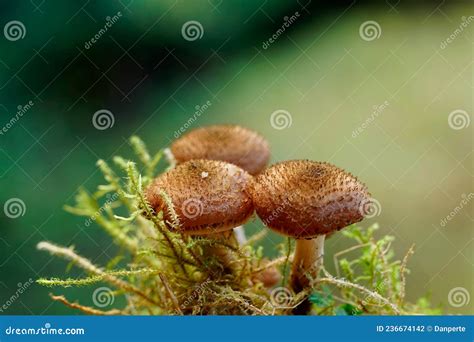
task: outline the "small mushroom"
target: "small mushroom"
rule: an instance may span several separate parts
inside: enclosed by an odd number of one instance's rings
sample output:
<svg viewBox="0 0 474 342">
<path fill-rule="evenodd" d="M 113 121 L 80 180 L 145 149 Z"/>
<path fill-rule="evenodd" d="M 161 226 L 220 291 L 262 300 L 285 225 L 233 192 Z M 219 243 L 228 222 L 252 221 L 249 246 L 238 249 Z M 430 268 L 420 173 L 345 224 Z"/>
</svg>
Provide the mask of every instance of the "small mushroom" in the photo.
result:
<svg viewBox="0 0 474 342">
<path fill-rule="evenodd" d="M 296 239 L 296 248 L 293 263 L 290 283 L 293 291 L 297 293 L 311 287 L 311 281 L 316 279 L 323 262 L 324 235 L 335 232 L 364 218 L 364 211 L 360 208 L 371 199 L 365 185 L 361 183 L 351 174 L 329 163 L 304 160 L 296 160 L 279 163 L 269 168 L 256 178 L 251 190 L 255 208 L 257 214 L 268 227 L 279 233 Z M 310 310 L 311 306 L 307 298 L 292 311 L 296 314 L 307 314 Z"/>
<path fill-rule="evenodd" d="M 236 125 L 214 125 L 212 126 L 202 127 L 191 131 L 172 143 L 170 150 L 174 158 L 178 164 L 194 159 L 200 159 L 219 160 L 228 162 L 238 166 L 254 176 L 264 170 L 268 163 L 270 155 L 269 144 L 263 137 L 253 130 Z"/>
<path fill-rule="evenodd" d="M 172 165 L 175 163 L 179 164 L 194 159 L 200 159 L 219 160 L 228 162 L 238 166 L 245 170 L 252 175 L 260 174 L 266 167 L 270 157 L 270 152 L 269 145 L 266 139 L 254 131 L 244 127 L 236 125 L 214 125 L 195 129 L 184 135 L 171 144 L 171 148 L 166 150 L 166 154 L 168 159 Z M 243 227 L 239 226 L 234 229 L 235 236 L 240 246 L 244 245 L 247 241 Z"/>
<path fill-rule="evenodd" d="M 253 277 L 253 282 L 261 282 L 266 288 L 270 288 L 274 286 L 280 282 L 282 277 L 281 273 L 276 265 L 269 265 L 271 261 L 265 258 L 261 263 L 263 268 L 260 272 L 256 273 Z"/>
<path fill-rule="evenodd" d="M 247 189 L 253 178 L 244 170 L 232 164 L 221 161 L 203 160 L 192 160 L 181 164 L 156 178 L 146 191 L 147 200 L 156 212 L 163 210 L 165 222 L 170 222 L 169 227 L 187 235 L 205 236 L 215 239 L 227 239 L 227 232 L 247 221 L 253 213 L 253 204 Z M 219 257 L 224 265 L 229 266 L 230 261 L 225 249 L 216 247 L 213 253 Z M 162 196 L 163 191 L 170 197 L 177 219 L 172 214 Z"/>
</svg>

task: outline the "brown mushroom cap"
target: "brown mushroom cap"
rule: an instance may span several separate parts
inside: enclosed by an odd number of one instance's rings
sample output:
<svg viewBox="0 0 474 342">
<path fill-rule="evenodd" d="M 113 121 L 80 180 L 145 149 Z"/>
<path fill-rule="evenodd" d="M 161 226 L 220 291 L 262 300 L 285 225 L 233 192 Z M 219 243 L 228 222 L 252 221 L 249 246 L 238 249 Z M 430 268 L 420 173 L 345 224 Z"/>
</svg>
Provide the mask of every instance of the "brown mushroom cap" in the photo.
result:
<svg viewBox="0 0 474 342">
<path fill-rule="evenodd" d="M 263 137 L 256 132 L 240 126 L 234 125 L 216 125 L 199 128 L 191 131 L 174 142 L 171 146 L 171 150 L 178 164 L 194 159 L 199 159 L 222 160 L 237 165 L 253 175 L 260 173 L 266 166 L 269 160 L 270 155 L 269 144 Z"/>
<path fill-rule="evenodd" d="M 179 227 L 180 231 L 190 234 L 200 235 L 220 232 L 231 229 L 244 223 L 253 213 L 253 204 L 247 189 L 253 178 L 244 170 L 234 165 L 222 161 L 202 160 L 194 160 L 183 163 L 156 178 L 146 191 L 147 199 L 156 212 L 163 210 L 165 221 L 174 222 L 165 202 L 160 194 L 162 190 L 170 197 L 179 221 Z"/>
<path fill-rule="evenodd" d="M 279 270 L 277 266 L 270 266 L 272 267 L 267 267 L 262 270 L 261 272 L 256 274 L 253 278 L 254 282 L 261 282 L 265 287 L 269 288 L 274 286 L 280 282 L 282 278 L 281 272 Z M 266 258 L 262 260 L 262 266 L 266 266 L 270 263 L 270 262 L 271 261 Z"/>
<path fill-rule="evenodd" d="M 251 190 L 256 212 L 267 226 L 284 235 L 297 238 L 309 238 L 339 230 L 349 225 L 362 220 L 364 216 L 361 207 L 370 200 L 370 196 L 365 185 L 360 182 L 351 174 L 329 163 L 304 160 L 294 160 L 276 164 L 268 169 L 256 178 Z"/>
</svg>

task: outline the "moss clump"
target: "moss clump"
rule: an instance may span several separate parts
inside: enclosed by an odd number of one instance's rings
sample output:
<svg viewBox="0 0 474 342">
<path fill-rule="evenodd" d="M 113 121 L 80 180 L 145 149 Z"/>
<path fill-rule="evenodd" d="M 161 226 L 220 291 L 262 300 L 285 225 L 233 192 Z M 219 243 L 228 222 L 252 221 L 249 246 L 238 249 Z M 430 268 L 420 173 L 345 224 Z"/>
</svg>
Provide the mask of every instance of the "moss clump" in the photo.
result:
<svg viewBox="0 0 474 342">
<path fill-rule="evenodd" d="M 277 315 L 288 314 L 308 293 L 293 294 L 286 286 L 286 275 L 280 285 L 273 288 L 266 288 L 260 275 L 272 268 L 278 267 L 285 275 L 292 258 L 292 242 L 279 246 L 281 256 L 273 260 L 267 259 L 259 242 L 266 235 L 263 231 L 251 237 L 245 245 L 237 247 L 225 240 L 189 237 L 172 231 L 167 228 L 177 224 L 178 218 L 170 198 L 165 192 L 162 196 L 167 203 L 167 213 L 155 212 L 145 199 L 144 190 L 158 174 L 157 169 L 164 151 L 151 155 L 138 137 L 131 137 L 130 142 L 135 151 L 140 164 L 115 156 L 113 162 L 122 175 L 117 174 L 104 160 L 97 163 L 107 183 L 99 186 L 92 194 L 80 188 L 74 206 L 65 206 L 66 210 L 74 214 L 88 217 L 88 223 L 95 223 L 106 231 L 120 248 L 119 254 L 106 267 L 99 267 L 84 257 L 77 254 L 72 247 L 61 247 L 48 242 L 39 243 L 38 248 L 69 261 L 86 272 L 88 276 L 78 279 L 43 278 L 36 281 L 42 285 L 52 287 L 91 286 L 105 283 L 117 290 L 110 295 L 126 297 L 126 306 L 106 311 L 72 302 L 63 296 L 51 295 L 52 299 L 89 314 L 168 315 L 202 315 L 215 314 L 238 315 Z M 313 304 L 313 313 L 318 315 L 401 314 L 439 313 L 429 307 L 429 301 L 423 297 L 415 304 L 405 301 L 405 286 L 408 257 L 413 253 L 411 248 L 403 260 L 393 260 L 392 237 L 386 236 L 379 240 L 374 237 L 376 226 L 365 229 L 354 226 L 343 231 L 344 238 L 354 241 L 354 246 L 335 255 L 336 275 L 331 275 L 323 269 L 323 275 L 313 282 L 310 299 Z M 204 252 L 216 246 L 227 249 L 238 266 L 230 273 L 217 257 Z M 164 217 L 172 218 L 167 222 Z"/>
</svg>

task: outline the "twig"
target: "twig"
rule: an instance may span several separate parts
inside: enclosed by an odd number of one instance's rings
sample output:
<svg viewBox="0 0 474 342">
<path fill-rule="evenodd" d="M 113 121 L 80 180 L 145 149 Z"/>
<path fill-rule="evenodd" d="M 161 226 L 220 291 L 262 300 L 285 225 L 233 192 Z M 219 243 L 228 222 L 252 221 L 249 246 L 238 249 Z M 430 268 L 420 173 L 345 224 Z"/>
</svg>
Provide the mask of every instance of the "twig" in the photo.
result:
<svg viewBox="0 0 474 342">
<path fill-rule="evenodd" d="M 376 292 L 370 290 L 360 285 L 347 281 L 347 280 L 335 278 L 328 273 L 328 272 L 323 269 L 323 271 L 326 277 L 324 278 L 315 279 L 315 283 L 327 283 L 334 284 L 341 287 L 349 287 L 354 288 L 360 291 L 366 293 L 370 297 L 374 298 L 388 306 L 398 315 L 402 314 L 400 310 L 396 305 L 392 303 L 387 299 Z"/>
<path fill-rule="evenodd" d="M 41 285 L 50 287 L 57 286 L 65 287 L 76 286 L 85 286 L 97 283 L 104 280 L 104 275 L 95 275 L 90 277 L 82 278 L 70 278 L 66 279 L 52 278 L 41 278 L 37 280 L 37 283 Z M 133 275 L 148 274 L 158 273 L 156 270 L 148 269 L 141 269 L 137 270 L 123 270 L 109 271 L 105 274 L 121 277 Z"/>
<path fill-rule="evenodd" d="M 96 315 L 121 315 L 122 313 L 120 310 L 114 309 L 108 311 L 104 311 L 100 310 L 90 307 L 81 305 L 76 303 L 72 303 L 67 300 L 64 296 L 58 296 L 51 294 L 50 293 L 50 297 L 55 301 L 58 301 L 71 308 L 80 310 L 81 311 L 87 314 Z"/>
<path fill-rule="evenodd" d="M 130 179 L 135 191 L 138 196 L 140 203 L 144 208 L 148 217 L 150 217 L 155 226 L 158 230 L 160 234 L 164 237 L 173 253 L 178 261 L 181 259 L 176 247 L 169 236 L 166 230 L 166 227 L 161 226 L 165 224 L 157 220 L 148 203 L 144 197 L 141 191 L 141 186 L 138 185 L 134 177 L 135 171 L 134 165 L 131 161 L 128 164 L 128 171 Z M 189 276 L 186 269 L 184 265 L 180 261 L 179 265 L 183 272 L 186 277 L 190 277 Z"/>
<path fill-rule="evenodd" d="M 267 263 L 263 266 L 255 269 L 253 272 L 254 273 L 259 273 L 266 269 L 271 268 L 271 267 L 280 265 L 287 261 L 291 262 L 293 258 L 293 253 L 288 256 L 290 257 L 284 256 L 280 257 L 273 260 Z"/>
<path fill-rule="evenodd" d="M 171 288 L 167 279 L 165 275 L 161 273 L 158 274 L 172 302 L 175 308 L 176 312 L 177 312 L 181 315 L 183 315 L 183 313 L 180 308 L 179 303 L 175 295 L 171 289 Z"/>
<path fill-rule="evenodd" d="M 268 234 L 268 230 L 263 230 L 249 237 L 245 244 L 242 247 L 253 245 L 256 242 L 262 239 Z"/>
<path fill-rule="evenodd" d="M 285 259 L 283 270 L 282 284 L 285 284 L 287 279 L 287 272 L 289 261 L 289 260 L 291 253 L 291 249 L 292 245 L 291 242 L 291 238 L 288 237 L 287 240 L 287 253 Z"/>
<path fill-rule="evenodd" d="M 399 306 L 403 302 L 405 295 L 406 276 L 405 275 L 407 263 L 410 256 L 414 254 L 415 244 L 412 244 L 411 246 L 404 257 L 401 264 L 400 269 L 401 287 L 398 302 Z"/>
<path fill-rule="evenodd" d="M 356 245 L 341 251 L 335 254 L 334 253 L 333 260 L 335 267 L 337 276 L 340 277 L 339 265 L 339 261 L 338 258 L 342 255 L 350 252 L 363 247 L 370 245 L 370 243 L 366 243 L 364 244 Z"/>
<path fill-rule="evenodd" d="M 100 268 L 94 265 L 87 259 L 75 253 L 72 248 L 67 248 L 58 246 L 48 242 L 40 242 L 37 246 L 38 249 L 47 251 L 53 255 L 57 255 L 74 262 L 80 267 L 88 272 L 96 275 L 103 276 L 103 279 L 120 288 L 126 291 L 133 292 L 147 301 L 152 304 L 159 306 L 157 302 L 150 298 L 144 293 L 140 290 L 132 285 L 114 276 L 109 274 Z"/>
</svg>

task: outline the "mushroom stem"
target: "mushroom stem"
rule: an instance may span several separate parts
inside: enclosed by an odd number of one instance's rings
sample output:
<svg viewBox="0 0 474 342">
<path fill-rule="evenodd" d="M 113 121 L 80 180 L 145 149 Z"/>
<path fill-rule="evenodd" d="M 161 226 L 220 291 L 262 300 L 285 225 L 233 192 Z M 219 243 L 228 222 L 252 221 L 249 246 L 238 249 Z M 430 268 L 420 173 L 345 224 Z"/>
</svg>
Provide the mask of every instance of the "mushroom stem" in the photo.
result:
<svg viewBox="0 0 474 342">
<path fill-rule="evenodd" d="M 291 279 L 290 283 L 292 288 L 295 293 L 298 293 L 306 289 L 311 288 L 313 282 L 318 276 L 320 269 L 323 264 L 324 244 L 325 235 L 319 235 L 311 239 L 297 239 L 292 269 Z M 308 297 L 292 310 L 295 315 L 303 315 L 308 314 L 311 309 L 311 304 Z"/>
<path fill-rule="evenodd" d="M 246 244 L 247 243 L 247 239 L 243 226 L 239 226 L 239 227 L 234 228 L 234 232 L 235 238 L 240 246 L 242 246 Z"/>
<path fill-rule="evenodd" d="M 210 240 L 213 240 L 213 243 L 209 245 L 204 251 L 205 255 L 211 256 L 215 256 L 224 267 L 226 273 L 234 271 L 236 266 L 235 263 L 235 258 L 229 248 L 238 248 L 238 245 L 232 230 L 231 231 L 223 232 L 211 234 L 206 235 L 205 237 Z M 223 245 L 228 245 L 228 247 Z"/>
<path fill-rule="evenodd" d="M 172 152 L 170 148 L 166 148 L 165 147 L 164 152 L 165 157 L 169 164 L 169 169 L 171 169 L 175 167 L 177 163 L 176 160 L 176 159 Z"/>
</svg>

